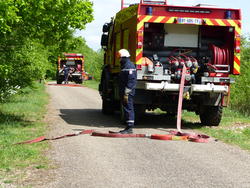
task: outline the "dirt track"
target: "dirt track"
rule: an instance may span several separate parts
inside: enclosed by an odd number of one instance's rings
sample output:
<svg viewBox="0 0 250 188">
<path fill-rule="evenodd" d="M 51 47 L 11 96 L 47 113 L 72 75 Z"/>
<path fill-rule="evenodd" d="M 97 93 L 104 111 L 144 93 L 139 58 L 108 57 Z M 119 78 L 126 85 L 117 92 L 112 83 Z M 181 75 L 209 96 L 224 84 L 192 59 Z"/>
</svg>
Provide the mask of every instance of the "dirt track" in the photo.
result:
<svg viewBox="0 0 250 188">
<path fill-rule="evenodd" d="M 56 165 L 56 168 L 50 171 L 48 177 L 42 177 L 49 182 L 38 183 L 35 187 L 67 188 L 76 187 L 156 187 L 224 187 L 250 188 L 250 154 L 235 147 L 224 144 L 220 142 L 211 142 L 207 144 L 201 144 L 183 141 L 160 141 L 144 138 L 116 139 L 110 138 L 92 137 L 88 135 L 83 135 L 79 136 L 58 140 L 52 142 L 52 149 L 49 155 Z M 56 136 L 88 129 L 103 131 L 111 130 L 116 131 L 123 128 L 119 121 L 119 115 L 109 116 L 105 116 L 101 114 L 101 101 L 98 92 L 92 89 L 87 88 L 52 86 L 48 86 L 48 90 L 51 96 L 51 100 L 50 109 L 48 113 L 48 121 L 50 122 L 52 129 L 49 136 Z M 155 133 L 164 134 L 168 130 L 175 127 L 174 122 L 164 116 L 154 115 L 148 114 L 143 120 L 140 125 L 136 127 L 135 133 Z"/>
</svg>

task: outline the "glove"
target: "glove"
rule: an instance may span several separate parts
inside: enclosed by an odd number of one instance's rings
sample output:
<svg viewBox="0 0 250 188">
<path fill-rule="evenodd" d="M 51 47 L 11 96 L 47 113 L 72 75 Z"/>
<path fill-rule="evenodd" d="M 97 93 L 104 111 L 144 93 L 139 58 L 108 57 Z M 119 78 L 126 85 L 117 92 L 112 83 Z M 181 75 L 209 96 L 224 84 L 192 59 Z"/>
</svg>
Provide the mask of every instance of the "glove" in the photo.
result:
<svg viewBox="0 0 250 188">
<path fill-rule="evenodd" d="M 187 90 L 187 92 L 184 92 L 183 97 L 184 99 L 188 100 L 192 99 L 190 98 L 190 94 Z"/>
<path fill-rule="evenodd" d="M 127 94 L 131 93 L 132 90 L 126 87 L 125 90 L 125 95 L 129 95 Z"/>
<path fill-rule="evenodd" d="M 123 97 L 123 102 L 126 104 L 128 104 L 128 95 L 125 94 Z"/>
</svg>

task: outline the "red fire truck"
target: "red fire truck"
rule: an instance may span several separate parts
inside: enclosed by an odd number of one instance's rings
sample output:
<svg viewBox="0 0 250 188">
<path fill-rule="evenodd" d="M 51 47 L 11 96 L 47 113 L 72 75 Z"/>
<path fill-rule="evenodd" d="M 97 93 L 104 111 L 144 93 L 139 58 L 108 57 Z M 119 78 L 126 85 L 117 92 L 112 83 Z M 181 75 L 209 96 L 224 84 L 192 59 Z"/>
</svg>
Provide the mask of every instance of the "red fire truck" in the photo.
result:
<svg viewBox="0 0 250 188">
<path fill-rule="evenodd" d="M 84 68 L 84 57 L 82 54 L 70 53 L 64 53 L 63 56 L 59 57 L 58 56 L 58 60 L 57 79 L 57 84 L 61 84 L 64 80 L 64 76 L 63 67 L 66 66 L 70 69 L 69 71 L 69 75 L 68 79 L 69 81 L 73 81 L 80 84 L 82 83 L 86 75 Z"/>
<path fill-rule="evenodd" d="M 122 0 L 122 8 L 109 23 L 104 24 L 101 45 L 105 51 L 104 60 L 104 67 L 102 73 L 102 77 L 99 89 L 103 103 L 102 110 L 104 114 L 109 114 L 118 109 L 120 105 L 119 90 L 119 81 L 120 63 L 116 56 L 117 51 L 123 48 L 128 49 L 131 55 L 131 60 L 136 64 L 137 72 L 137 83 L 135 101 L 135 107 L 137 118 L 147 110 L 153 110 L 158 108 L 171 114 L 176 114 L 178 103 L 178 92 L 180 88 L 180 82 L 183 66 L 187 66 L 184 91 L 183 109 L 196 112 L 200 117 L 201 124 L 211 126 L 218 126 L 221 120 L 223 107 L 227 106 L 229 102 L 230 90 L 230 86 L 235 80 L 230 75 L 240 75 L 240 45 L 241 23 L 241 12 L 239 9 L 207 7 L 200 5 L 189 7 L 168 5 L 166 0 L 142 0 L 137 4 L 133 4 L 126 7 Z"/>
</svg>

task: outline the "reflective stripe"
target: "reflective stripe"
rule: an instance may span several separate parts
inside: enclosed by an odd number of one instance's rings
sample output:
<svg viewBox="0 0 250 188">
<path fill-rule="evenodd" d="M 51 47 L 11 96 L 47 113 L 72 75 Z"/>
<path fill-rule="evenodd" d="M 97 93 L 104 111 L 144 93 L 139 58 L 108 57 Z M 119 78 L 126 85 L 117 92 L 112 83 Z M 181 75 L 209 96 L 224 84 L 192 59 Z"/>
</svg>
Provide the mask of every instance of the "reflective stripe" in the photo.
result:
<svg viewBox="0 0 250 188">
<path fill-rule="evenodd" d="M 125 122 L 129 123 L 134 123 L 136 121 L 132 120 L 129 120 Z"/>
<path fill-rule="evenodd" d="M 123 69 L 120 71 L 136 71 L 136 69 Z"/>
<path fill-rule="evenodd" d="M 142 61 L 143 49 L 137 49 L 136 52 L 136 64 L 142 64 Z"/>
<path fill-rule="evenodd" d="M 234 72 L 232 73 L 236 74 L 240 74 L 240 54 L 236 54 L 234 57 Z"/>
</svg>

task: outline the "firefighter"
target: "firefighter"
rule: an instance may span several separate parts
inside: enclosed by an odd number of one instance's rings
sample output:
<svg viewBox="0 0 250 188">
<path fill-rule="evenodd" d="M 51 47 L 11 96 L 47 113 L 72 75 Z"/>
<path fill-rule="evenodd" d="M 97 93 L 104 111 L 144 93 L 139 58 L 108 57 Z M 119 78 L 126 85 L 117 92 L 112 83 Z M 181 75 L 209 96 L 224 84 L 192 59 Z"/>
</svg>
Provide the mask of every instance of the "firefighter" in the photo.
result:
<svg viewBox="0 0 250 188">
<path fill-rule="evenodd" d="M 121 68 L 120 77 L 120 96 L 124 113 L 127 126 L 125 129 L 120 131 L 121 134 L 132 134 L 135 120 L 134 105 L 133 99 L 135 94 L 135 91 L 137 76 L 135 65 L 130 61 L 130 56 L 129 52 L 125 49 L 122 49 L 118 51 L 118 56 L 120 59 Z"/>
<path fill-rule="evenodd" d="M 64 83 L 67 84 L 68 84 L 69 71 L 70 69 L 68 66 L 64 65 L 63 64 L 64 78 Z"/>
</svg>

